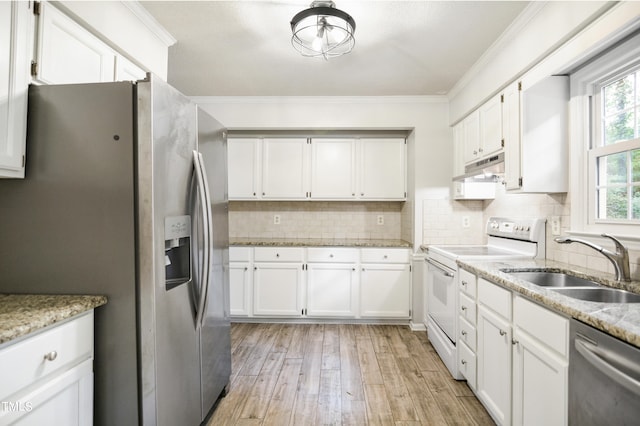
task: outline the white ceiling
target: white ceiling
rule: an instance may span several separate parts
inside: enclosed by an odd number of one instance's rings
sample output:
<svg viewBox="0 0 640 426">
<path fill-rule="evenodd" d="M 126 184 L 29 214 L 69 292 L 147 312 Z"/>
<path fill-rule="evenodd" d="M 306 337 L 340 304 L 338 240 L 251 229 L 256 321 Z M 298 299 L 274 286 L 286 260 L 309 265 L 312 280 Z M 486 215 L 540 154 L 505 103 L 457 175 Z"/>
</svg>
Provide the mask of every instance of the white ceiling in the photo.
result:
<svg viewBox="0 0 640 426">
<path fill-rule="evenodd" d="M 142 2 L 143 6 L 178 40 L 169 50 L 169 82 L 188 96 L 337 96 L 439 95 L 446 94 L 503 32 L 528 3 L 516 1 L 368 1 L 336 0 L 336 7 L 350 14 L 356 20 L 355 47 L 350 54 L 328 60 L 303 57 L 291 46 L 290 20 L 298 12 L 309 7 L 310 0 L 259 1 L 176 1 Z"/>
</svg>

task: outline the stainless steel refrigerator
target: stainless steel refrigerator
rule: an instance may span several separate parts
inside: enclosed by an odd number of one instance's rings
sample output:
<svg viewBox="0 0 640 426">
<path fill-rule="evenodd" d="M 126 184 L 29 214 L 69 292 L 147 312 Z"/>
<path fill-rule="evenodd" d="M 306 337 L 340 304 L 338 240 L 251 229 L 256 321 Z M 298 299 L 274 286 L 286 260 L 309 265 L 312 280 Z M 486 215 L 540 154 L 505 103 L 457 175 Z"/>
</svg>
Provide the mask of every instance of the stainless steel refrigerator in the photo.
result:
<svg viewBox="0 0 640 426">
<path fill-rule="evenodd" d="M 26 174 L 25 180 L 0 180 L 0 292 L 67 294 L 105 294 L 109 302 L 95 312 L 94 419 L 95 425 L 199 425 L 208 414 L 219 396 L 224 395 L 231 371 L 228 276 L 228 227 L 225 132 L 222 126 L 183 95 L 152 75 L 146 81 L 29 87 L 29 102 Z"/>
</svg>

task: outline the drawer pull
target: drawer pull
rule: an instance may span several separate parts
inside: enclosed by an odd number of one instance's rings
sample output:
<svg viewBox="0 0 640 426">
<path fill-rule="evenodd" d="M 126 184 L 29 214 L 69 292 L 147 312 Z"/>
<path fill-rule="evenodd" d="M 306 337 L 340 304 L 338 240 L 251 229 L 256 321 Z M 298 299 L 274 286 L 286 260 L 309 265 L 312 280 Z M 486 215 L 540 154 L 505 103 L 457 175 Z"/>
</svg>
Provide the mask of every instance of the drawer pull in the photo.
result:
<svg viewBox="0 0 640 426">
<path fill-rule="evenodd" d="M 503 336 L 507 334 L 507 332 L 503 330 L 499 330 L 500 335 Z"/>
<path fill-rule="evenodd" d="M 279 258 L 280 257 L 279 253 L 276 253 L 276 258 Z"/>
<path fill-rule="evenodd" d="M 384 257 L 382 258 L 387 259 L 388 257 L 388 255 L 384 255 Z"/>
<path fill-rule="evenodd" d="M 332 258 L 335 256 L 332 254 L 330 254 L 329 257 Z"/>
<path fill-rule="evenodd" d="M 47 361 L 53 361 L 57 358 L 57 354 L 58 355 L 56 351 L 52 351 L 48 353 L 47 352 L 44 356 L 44 359 Z"/>
</svg>

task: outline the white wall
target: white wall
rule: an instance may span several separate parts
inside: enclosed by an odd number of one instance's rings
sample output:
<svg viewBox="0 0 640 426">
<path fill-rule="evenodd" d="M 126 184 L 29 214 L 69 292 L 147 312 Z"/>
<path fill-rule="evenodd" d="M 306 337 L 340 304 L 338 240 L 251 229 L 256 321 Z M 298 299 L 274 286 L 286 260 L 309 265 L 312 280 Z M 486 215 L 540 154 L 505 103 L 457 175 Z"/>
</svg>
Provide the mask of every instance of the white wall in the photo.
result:
<svg viewBox="0 0 640 426">
<path fill-rule="evenodd" d="M 448 110 L 447 99 L 443 97 L 417 97 L 193 97 L 197 103 L 229 129 L 237 130 L 244 129 L 276 130 L 291 129 L 364 129 L 368 130 L 397 129 L 413 130 L 409 138 L 408 159 L 409 178 L 408 187 L 410 191 L 407 203 L 412 203 L 414 219 L 412 241 L 416 250 L 422 242 L 422 200 L 433 192 L 439 193 L 448 192 L 452 173 L 452 155 L 451 132 L 448 126 Z"/>
<path fill-rule="evenodd" d="M 166 81 L 168 66 L 168 47 L 177 41 L 146 12 L 147 11 L 135 2 L 117 1 L 60 1 L 55 4 L 84 26 L 133 62 L 145 69 L 154 73 Z"/>
</svg>

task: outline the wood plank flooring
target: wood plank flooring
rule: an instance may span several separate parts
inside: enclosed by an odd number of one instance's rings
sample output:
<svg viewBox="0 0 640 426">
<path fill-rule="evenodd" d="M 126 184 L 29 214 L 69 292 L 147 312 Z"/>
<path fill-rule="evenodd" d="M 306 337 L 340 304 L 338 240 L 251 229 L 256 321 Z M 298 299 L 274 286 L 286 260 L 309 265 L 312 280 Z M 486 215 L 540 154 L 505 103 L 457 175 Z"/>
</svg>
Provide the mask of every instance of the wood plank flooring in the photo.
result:
<svg viewBox="0 0 640 426">
<path fill-rule="evenodd" d="M 412 332 L 407 326 L 348 324 L 268 324 L 234 323 L 231 328 L 232 346 L 232 375 L 228 394 L 221 401 L 208 422 L 209 426 L 232 425 L 493 425 L 491 418 L 464 382 L 454 381 L 426 337 L 426 332 Z"/>
</svg>

